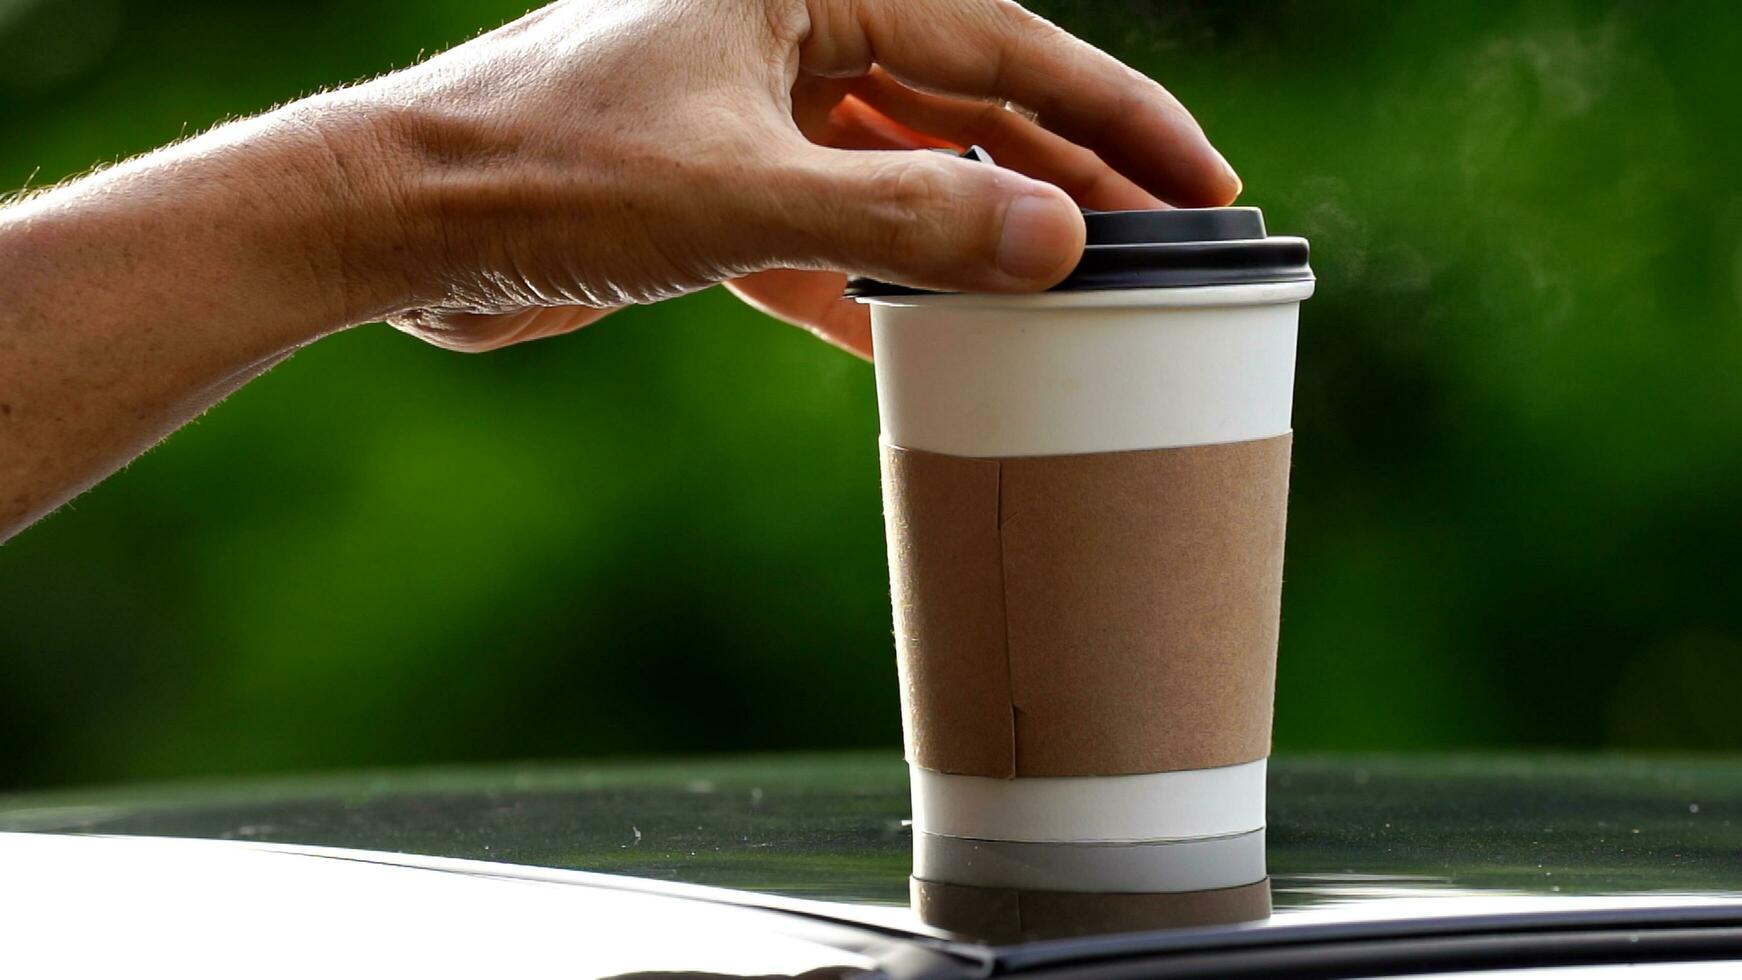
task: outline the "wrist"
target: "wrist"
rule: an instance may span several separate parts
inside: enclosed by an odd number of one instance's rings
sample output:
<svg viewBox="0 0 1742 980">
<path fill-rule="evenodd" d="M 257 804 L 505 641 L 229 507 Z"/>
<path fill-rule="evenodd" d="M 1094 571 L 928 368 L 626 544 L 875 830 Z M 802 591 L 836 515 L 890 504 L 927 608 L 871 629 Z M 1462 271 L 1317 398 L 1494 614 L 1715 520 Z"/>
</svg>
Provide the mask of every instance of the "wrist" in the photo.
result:
<svg viewBox="0 0 1742 980">
<path fill-rule="evenodd" d="M 291 239 L 316 277 L 331 330 L 377 320 L 419 302 L 425 251 L 408 198 L 415 179 L 414 161 L 382 121 L 385 114 L 341 99 L 343 92 L 290 105 L 269 116 L 279 139 L 277 168 L 295 175 L 284 206 L 290 211 Z M 266 192 L 272 194 L 273 163 L 262 167 Z"/>
</svg>

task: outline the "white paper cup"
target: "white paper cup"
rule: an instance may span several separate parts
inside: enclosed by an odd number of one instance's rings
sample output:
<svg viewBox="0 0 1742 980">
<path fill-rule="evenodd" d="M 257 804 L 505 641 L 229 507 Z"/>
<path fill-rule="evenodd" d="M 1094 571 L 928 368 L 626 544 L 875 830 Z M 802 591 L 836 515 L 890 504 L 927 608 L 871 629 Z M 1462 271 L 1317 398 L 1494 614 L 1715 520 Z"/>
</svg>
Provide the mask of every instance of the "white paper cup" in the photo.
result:
<svg viewBox="0 0 1742 980">
<path fill-rule="evenodd" d="M 1153 449 L 1226 443 L 1278 436 L 1290 432 L 1298 307 L 1315 287 L 1313 281 L 1241 285 L 1002 296 L 948 295 L 879 298 L 871 305 L 878 399 L 883 438 L 895 446 L 972 457 L 1038 456 Z"/>
<path fill-rule="evenodd" d="M 1109 242 L 1097 253 L 1092 222 L 1091 247 L 1079 274 L 1056 291 L 1033 295 L 967 295 L 858 290 L 871 310 L 883 442 L 903 450 L 980 460 L 1139 452 L 1273 440 L 1290 434 L 1299 303 L 1314 291 L 1302 241 L 1263 237 L 1261 221 L 1251 209 L 1213 209 L 1258 225 L 1257 238 L 1196 243 L 1166 237 L 1151 245 Z M 939 771 L 914 759 L 914 684 L 925 681 L 909 667 L 914 657 L 951 657 L 939 643 L 907 642 L 899 592 L 896 623 L 904 643 L 903 678 L 913 782 L 915 832 L 922 835 L 1020 842 L 1134 842 L 1205 839 L 1252 833 L 1265 827 L 1264 758 L 1204 768 L 1040 776 Z M 918 548 L 943 546 L 899 538 L 916 534 L 891 518 L 892 574 Z M 1257 277 L 1283 281 L 1240 282 L 1241 249 L 1250 245 Z M 1298 253 L 1299 271 L 1292 279 L 1275 258 Z M 1147 248 L 1159 271 L 1150 273 L 1134 255 Z M 1096 254 L 1113 270 L 1096 278 Z M 1123 625 L 1112 621 L 1095 628 L 1118 632 Z M 1270 703 L 1262 705 L 1267 741 Z M 1134 288 L 1103 288 L 1122 279 Z M 1193 277 L 1214 279 L 1213 284 L 1189 284 Z"/>
</svg>

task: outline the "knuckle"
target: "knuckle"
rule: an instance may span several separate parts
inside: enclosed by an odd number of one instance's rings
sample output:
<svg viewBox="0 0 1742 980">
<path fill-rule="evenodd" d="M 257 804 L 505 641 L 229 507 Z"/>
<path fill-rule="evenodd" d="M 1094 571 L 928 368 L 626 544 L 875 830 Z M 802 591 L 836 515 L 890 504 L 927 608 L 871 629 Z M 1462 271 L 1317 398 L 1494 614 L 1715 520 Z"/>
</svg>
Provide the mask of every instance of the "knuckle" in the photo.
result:
<svg viewBox="0 0 1742 980">
<path fill-rule="evenodd" d="M 1044 43 L 1052 40 L 1060 30 L 1049 21 L 1013 0 L 995 0 L 993 6 L 1001 29 L 1007 41 L 1018 44 L 1033 43 Z"/>
<path fill-rule="evenodd" d="M 913 249 L 925 236 L 926 229 L 947 222 L 957 208 L 949 177 L 933 162 L 913 159 L 889 166 L 881 180 L 884 217 L 877 232 L 881 245 L 891 252 L 901 252 Z"/>
<path fill-rule="evenodd" d="M 870 42 L 863 27 L 867 19 L 861 0 L 807 0 L 802 5 L 804 14 L 801 27 L 796 35 L 801 58 L 806 67 L 826 75 L 860 75 L 869 70 L 875 59 Z"/>
<path fill-rule="evenodd" d="M 929 161 L 911 158 L 891 167 L 885 181 L 887 199 L 898 208 L 916 217 L 932 212 L 949 197 L 948 183 L 944 174 Z"/>
<path fill-rule="evenodd" d="M 1011 110 L 998 103 L 986 102 L 976 105 L 965 120 L 964 133 L 976 142 L 987 144 L 1002 144 L 1013 136 L 1017 117 Z"/>
</svg>

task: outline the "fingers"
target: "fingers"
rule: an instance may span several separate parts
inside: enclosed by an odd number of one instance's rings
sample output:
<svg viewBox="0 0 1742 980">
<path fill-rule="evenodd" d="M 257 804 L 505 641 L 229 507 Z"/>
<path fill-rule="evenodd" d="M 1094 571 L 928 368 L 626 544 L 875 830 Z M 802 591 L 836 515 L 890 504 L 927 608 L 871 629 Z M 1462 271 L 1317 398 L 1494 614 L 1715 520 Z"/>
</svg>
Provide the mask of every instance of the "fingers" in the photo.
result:
<svg viewBox="0 0 1742 980">
<path fill-rule="evenodd" d="M 825 146 L 841 149 L 941 149 L 958 154 L 965 146 L 915 129 L 896 121 L 857 98 L 847 96 L 830 114 L 827 127 L 813 141 Z"/>
<path fill-rule="evenodd" d="M 772 316 L 809 330 L 826 341 L 869 361 L 872 354 L 869 311 L 865 306 L 842 297 L 846 277 L 838 273 L 775 269 L 734 280 L 727 284 L 729 289 L 752 306 Z"/>
<path fill-rule="evenodd" d="M 858 101 L 904 127 L 949 139 L 959 145 L 981 145 L 998 164 L 1060 187 L 1082 206 L 1097 210 L 1151 209 L 1163 206 L 1163 202 L 1111 168 L 1094 153 L 1043 128 L 1022 115 L 996 103 L 961 100 L 915 91 L 875 67 L 869 74 L 855 81 L 849 91 L 852 97 L 842 108 Z"/>
<path fill-rule="evenodd" d="M 1035 112 L 1040 125 L 1088 149 L 1143 188 L 1178 206 L 1212 206 L 1230 203 L 1241 189 L 1239 180 L 1188 112 L 1165 88 L 1008 0 L 927 0 L 919 17 L 914 3 L 897 0 L 810 0 L 812 30 L 800 49 L 803 68 L 822 75 L 859 75 L 878 63 L 899 78 L 918 87 L 958 94 L 1011 100 Z"/>
<path fill-rule="evenodd" d="M 963 148 L 944 139 L 914 130 L 869 107 L 863 102 L 847 95 L 857 80 L 803 76 L 793 88 L 793 118 L 801 133 L 809 140 L 820 145 L 843 149 L 909 149 L 934 148 L 958 151 Z"/>
<path fill-rule="evenodd" d="M 1152 209 L 1166 204 L 1115 171 L 1092 152 L 1046 130 L 1019 113 L 995 103 L 938 96 L 913 90 L 875 66 L 865 77 L 849 80 L 805 76 L 794 89 L 794 116 L 802 133 L 814 142 L 839 149 L 875 149 L 960 148 L 977 143 L 989 151 L 998 164 L 1060 187 L 1082 206 L 1098 210 Z"/>
<path fill-rule="evenodd" d="M 773 232 L 774 266 L 796 268 L 820 268 L 864 273 L 923 288 L 970 291 L 1033 291 L 1061 281 L 1081 257 L 1085 226 L 1076 204 L 1059 188 L 1008 170 L 929 151 L 860 152 L 808 147 L 780 179 L 784 190 L 777 210 L 764 225 Z"/>
<path fill-rule="evenodd" d="M 830 113 L 840 102 L 852 85 L 852 79 L 826 77 L 814 75 L 801 75 L 792 86 L 792 120 L 807 139 L 828 145 L 824 137 L 831 127 Z"/>
</svg>

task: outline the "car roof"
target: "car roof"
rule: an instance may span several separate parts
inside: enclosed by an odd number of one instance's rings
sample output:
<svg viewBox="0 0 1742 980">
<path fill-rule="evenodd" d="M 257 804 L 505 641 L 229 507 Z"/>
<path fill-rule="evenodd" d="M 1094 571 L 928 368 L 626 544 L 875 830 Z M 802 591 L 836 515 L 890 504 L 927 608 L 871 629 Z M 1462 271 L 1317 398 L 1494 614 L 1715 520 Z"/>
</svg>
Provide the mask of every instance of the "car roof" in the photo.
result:
<svg viewBox="0 0 1742 980">
<path fill-rule="evenodd" d="M 1546 945 L 1573 943 L 1589 962 L 1621 946 L 1631 962 L 1737 955 L 1734 935 L 1742 928 L 1742 902 L 1719 904 L 1688 897 L 1541 900 L 1520 895 L 1488 904 L 1482 913 L 1424 904 L 1366 917 L 1298 911 L 1243 925 L 1080 937 L 995 948 L 939 931 L 887 907 L 791 899 L 613 875 L 348 849 L 192 839 L 0 833 L 0 920 L 6 924 L 8 962 L 32 975 L 98 975 L 172 963 L 180 976 L 376 975 L 757 976 L 943 978 L 1095 971 L 1087 975 L 1198 976 L 1273 975 L 1304 967 L 1358 969 L 1363 976 L 1511 963 L 1541 963 Z"/>
<path fill-rule="evenodd" d="M 848 965 L 909 947 L 959 963 L 1030 969 L 1148 953 L 1258 949 L 1352 937 L 1493 935 L 1548 928 L 1642 929 L 1666 922 L 1730 923 L 1742 898 L 1742 768 L 1724 761 L 1527 756 L 1281 758 L 1272 763 L 1266 916 L 1219 923 L 1180 917 L 1149 900 L 1106 895 L 1094 906 L 1100 928 L 1082 928 L 1080 895 L 1066 932 L 1049 933 L 1028 921 L 1060 905 L 1017 904 L 1016 920 L 998 918 L 1004 896 L 975 893 L 969 919 L 927 920 L 915 911 L 905 769 L 893 755 L 859 754 L 637 763 L 487 767 L 135 787 L 0 797 L 0 831 L 50 833 L 55 839 L 7 837 L 9 855 L 52 846 L 55 860 L 10 861 L 0 896 L 16 897 L 19 866 L 53 880 L 57 859 L 91 882 L 126 863 L 73 851 L 66 840 L 108 850 L 192 847 L 240 905 L 257 902 L 246 882 L 278 904 L 286 892 L 273 877 L 297 860 L 325 870 L 300 872 L 309 888 L 357 897 L 392 885 L 358 882 L 358 867 L 380 868 L 392 880 L 464 880 L 608 895 L 607 906 L 672 917 L 734 910 L 736 935 L 765 934 L 830 951 Z M 574 936 L 603 952 L 614 940 L 632 948 L 647 937 L 582 909 L 587 899 L 542 899 L 571 909 Z M 459 885 L 443 884 L 453 908 L 468 907 Z M 138 875 L 100 886 L 114 894 Z M 477 899 L 496 910 L 516 900 Z"/>
</svg>

